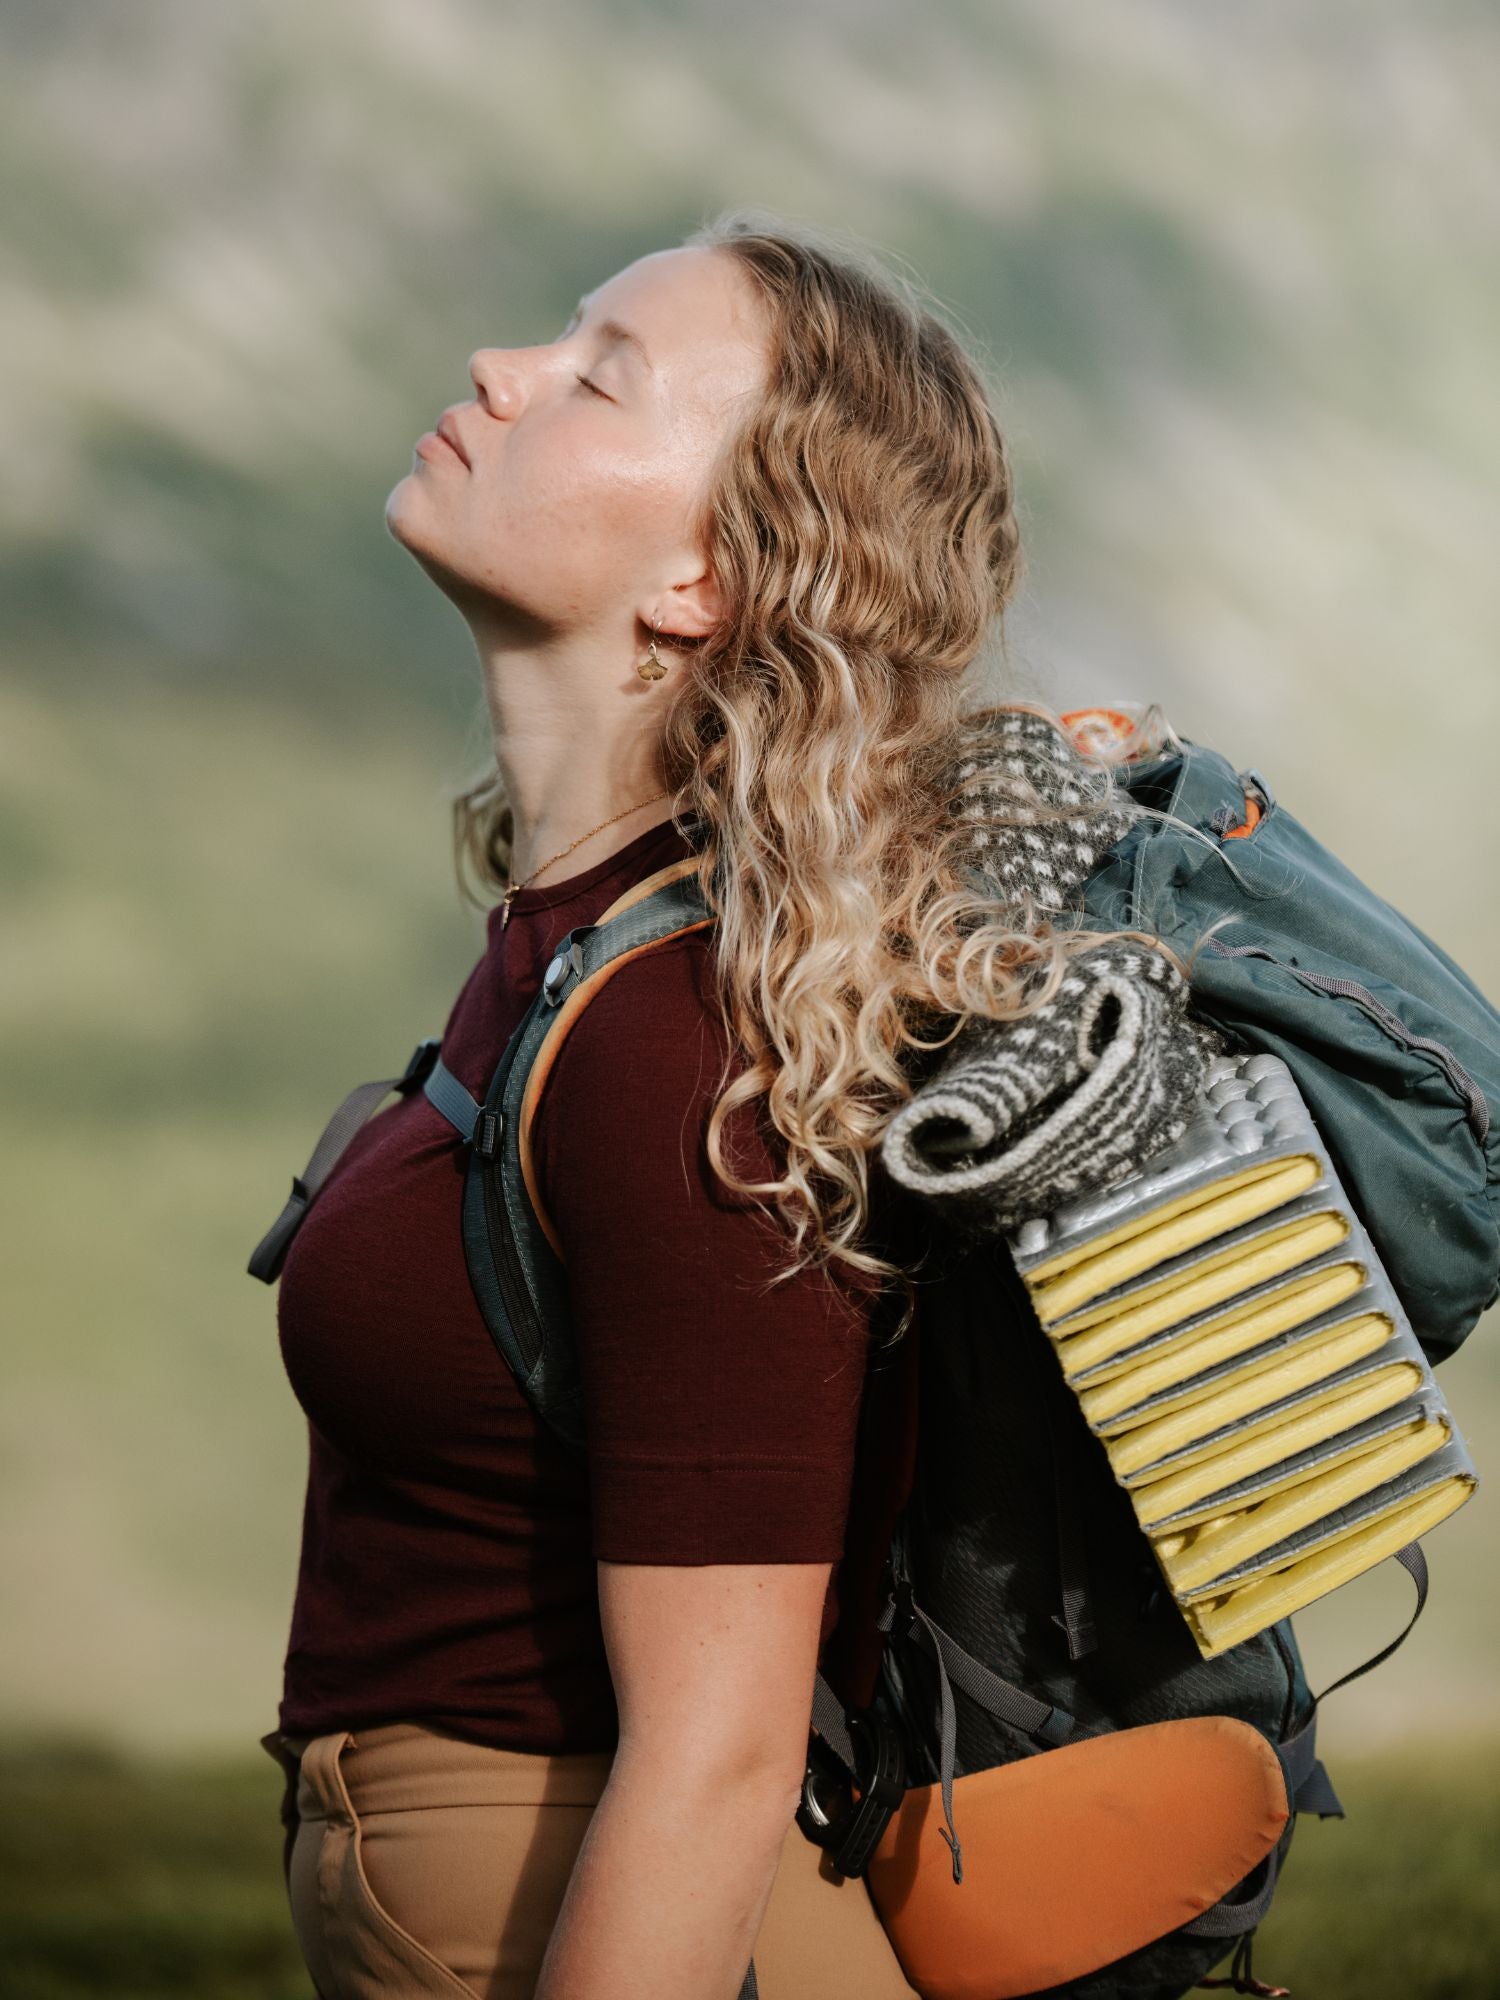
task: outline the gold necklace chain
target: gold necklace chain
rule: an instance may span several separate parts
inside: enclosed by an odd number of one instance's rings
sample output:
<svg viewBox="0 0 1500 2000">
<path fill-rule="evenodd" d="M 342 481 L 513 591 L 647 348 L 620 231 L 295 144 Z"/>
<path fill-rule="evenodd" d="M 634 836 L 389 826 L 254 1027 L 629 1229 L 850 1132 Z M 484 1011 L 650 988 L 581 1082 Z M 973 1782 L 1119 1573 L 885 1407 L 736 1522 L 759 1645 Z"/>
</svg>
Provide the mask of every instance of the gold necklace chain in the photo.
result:
<svg viewBox="0 0 1500 2000">
<path fill-rule="evenodd" d="M 525 880 L 507 887 L 502 898 L 502 930 L 508 923 L 512 899 L 542 872 L 556 861 L 563 858 L 595 833 L 649 804 L 669 796 L 667 790 L 622 811 L 584 834 L 559 853 L 555 854 L 537 868 Z"/>
</svg>

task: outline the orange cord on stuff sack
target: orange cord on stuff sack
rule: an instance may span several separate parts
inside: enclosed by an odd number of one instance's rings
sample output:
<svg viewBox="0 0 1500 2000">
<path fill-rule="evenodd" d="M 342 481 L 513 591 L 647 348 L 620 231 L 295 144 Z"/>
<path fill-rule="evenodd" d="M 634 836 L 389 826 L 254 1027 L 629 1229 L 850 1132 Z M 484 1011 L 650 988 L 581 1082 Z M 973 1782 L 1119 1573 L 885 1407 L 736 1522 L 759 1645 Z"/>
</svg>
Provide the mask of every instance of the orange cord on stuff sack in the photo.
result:
<svg viewBox="0 0 1500 2000">
<path fill-rule="evenodd" d="M 1135 726 L 1135 720 L 1119 708 L 1096 706 L 1061 712 L 1059 718 L 1077 748 L 1084 756 L 1106 752 L 1130 735 Z M 1245 837 L 1253 833 L 1264 814 L 1260 800 L 1246 791 L 1246 817 L 1242 824 L 1228 830 L 1221 837 L 1225 839 Z"/>
<path fill-rule="evenodd" d="M 1071 710 L 1060 714 L 1058 718 L 1069 732 L 1077 749 L 1085 755 L 1107 750 L 1130 735 L 1135 727 L 1135 719 L 1119 709 L 1103 706 L 1097 706 Z"/>
<path fill-rule="evenodd" d="M 1246 792 L 1246 818 L 1243 823 L 1226 831 L 1222 838 L 1228 839 L 1247 836 L 1252 833 L 1262 817 L 1262 808 L 1259 800 Z"/>
</svg>

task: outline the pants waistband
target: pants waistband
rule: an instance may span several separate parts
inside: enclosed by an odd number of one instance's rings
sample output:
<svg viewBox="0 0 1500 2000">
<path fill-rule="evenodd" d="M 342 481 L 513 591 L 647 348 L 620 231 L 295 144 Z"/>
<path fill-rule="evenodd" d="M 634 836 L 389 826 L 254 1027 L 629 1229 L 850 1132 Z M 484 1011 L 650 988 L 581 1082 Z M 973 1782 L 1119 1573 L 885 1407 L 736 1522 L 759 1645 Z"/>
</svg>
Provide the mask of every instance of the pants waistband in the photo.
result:
<svg viewBox="0 0 1500 2000">
<path fill-rule="evenodd" d="M 352 1809 L 357 1814 L 469 1805 L 597 1805 L 616 1754 L 612 1750 L 548 1755 L 468 1742 L 417 1723 L 399 1722 L 305 1738 L 274 1732 L 262 1741 L 270 1754 L 297 1766 L 297 1810 L 299 1819 L 342 1818 Z"/>
</svg>

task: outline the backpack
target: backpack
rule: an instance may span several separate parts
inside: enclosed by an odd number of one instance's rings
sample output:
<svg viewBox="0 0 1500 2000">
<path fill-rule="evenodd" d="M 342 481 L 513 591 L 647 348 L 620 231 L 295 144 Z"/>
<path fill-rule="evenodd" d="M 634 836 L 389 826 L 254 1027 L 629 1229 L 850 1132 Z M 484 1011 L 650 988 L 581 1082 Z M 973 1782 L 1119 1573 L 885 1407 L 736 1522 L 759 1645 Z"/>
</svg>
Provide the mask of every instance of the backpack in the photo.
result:
<svg viewBox="0 0 1500 2000">
<path fill-rule="evenodd" d="M 1317 1706 L 1288 1616 L 1213 1658 L 1203 1658 L 1079 1404 L 1052 1360 L 1015 1259 L 1002 1241 L 960 1241 L 923 1216 L 928 1270 L 919 1287 L 918 1448 L 885 1563 L 882 1653 L 871 1701 L 849 1709 L 819 1672 L 798 1825 L 843 1875 L 863 1875 L 909 1980 L 929 2000 L 1176 2000 L 1196 1983 L 1268 1994 L 1250 1966 L 1253 1932 L 1269 1907 L 1300 1812 L 1344 1816 L 1315 1747 Z M 1245 1046 L 1285 1057 L 1433 1362 L 1453 1351 L 1500 1288 L 1492 1108 L 1500 1091 L 1500 1017 L 1451 959 L 1314 842 L 1259 778 L 1197 744 L 1185 743 L 1116 774 L 1138 800 L 1191 822 L 1199 839 L 1157 819 L 1136 823 L 1084 885 L 1081 923 L 1154 930 L 1186 955 L 1208 924 L 1231 915 L 1191 962 L 1194 1004 Z M 560 1247 L 531 1171 L 530 1126 L 560 1041 L 620 958 L 715 921 L 686 859 L 656 871 L 558 942 L 539 991 L 502 1055 L 481 1104 L 443 1066 L 437 1037 L 420 1042 L 401 1076 L 361 1085 L 339 1106 L 248 1270 L 273 1283 L 297 1227 L 350 1137 L 390 1091 L 422 1090 L 470 1146 L 461 1224 L 473 1290 L 497 1345 L 538 1415 L 574 1446 L 586 1445 Z M 1416 1583 L 1417 1607 L 1398 1638 L 1332 1686 L 1366 1673 L 1404 1641 L 1427 1599 L 1427 1565 L 1416 1540 L 1395 1552 Z M 952 1881 L 915 1854 L 941 1803 Z M 963 1800 L 968 1871 L 952 1824 L 955 1785 Z M 1230 1979 L 1202 1978 L 1238 1939 Z"/>
</svg>

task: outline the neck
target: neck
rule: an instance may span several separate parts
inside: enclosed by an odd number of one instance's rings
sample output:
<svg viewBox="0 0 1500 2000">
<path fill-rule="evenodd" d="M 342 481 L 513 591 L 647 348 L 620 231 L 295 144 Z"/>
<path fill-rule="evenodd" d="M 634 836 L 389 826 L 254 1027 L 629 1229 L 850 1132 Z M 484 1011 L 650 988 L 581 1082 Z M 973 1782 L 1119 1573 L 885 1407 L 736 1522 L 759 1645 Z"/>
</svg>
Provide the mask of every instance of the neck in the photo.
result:
<svg viewBox="0 0 1500 2000">
<path fill-rule="evenodd" d="M 497 761 L 513 813 L 512 882 L 544 887 L 596 864 L 672 814 L 659 759 L 662 703 L 652 688 L 632 673 L 630 641 L 571 638 L 566 645 L 521 644 L 491 630 L 475 629 Z"/>
</svg>

